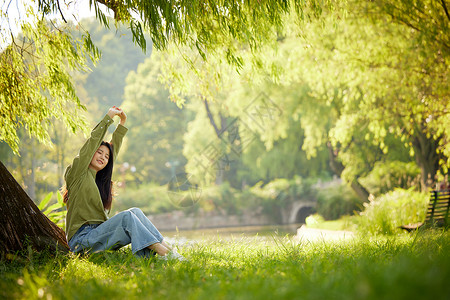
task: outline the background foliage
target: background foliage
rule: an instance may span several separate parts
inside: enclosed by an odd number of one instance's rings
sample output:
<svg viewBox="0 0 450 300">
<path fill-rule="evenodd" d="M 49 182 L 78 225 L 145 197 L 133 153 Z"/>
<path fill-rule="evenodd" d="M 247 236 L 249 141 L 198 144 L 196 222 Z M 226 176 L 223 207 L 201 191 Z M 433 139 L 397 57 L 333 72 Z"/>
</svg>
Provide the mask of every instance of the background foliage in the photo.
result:
<svg viewBox="0 0 450 300">
<path fill-rule="evenodd" d="M 343 214 L 350 214 L 372 195 L 377 199 L 401 197 L 390 193 L 400 187 L 409 193 L 428 190 L 446 177 L 450 163 L 449 34 L 448 23 L 450 19 L 445 1 L 378 0 L 369 2 L 350 0 L 346 1 L 271 1 L 238 3 L 233 1 L 208 1 L 191 5 L 174 1 L 163 7 L 158 1 L 144 7 L 139 0 L 108 5 L 115 19 L 108 18 L 100 9 L 103 1 L 92 1 L 98 18 L 75 24 L 57 22 L 61 16 L 55 1 L 42 1 L 23 25 L 21 38 L 15 37 L 1 52 L 1 103 L 0 156 L 33 199 L 43 199 L 48 192 L 57 190 L 62 184 L 62 173 L 76 154 L 85 137 L 67 132 L 62 123 L 71 130 L 92 128 L 111 105 L 122 106 L 129 114 L 129 132 L 115 170 L 118 208 L 131 201 L 131 195 L 143 198 L 143 206 L 154 212 L 170 211 L 170 204 L 163 201 L 162 190 L 177 173 L 194 174 L 198 184 L 208 191 L 197 208 L 237 213 L 247 207 L 262 207 L 277 218 L 278 208 L 304 197 L 318 200 L 317 210 L 327 219 L 334 219 Z M 306 186 L 340 177 L 347 186 L 314 194 Z M 151 53 L 145 34 L 153 41 L 152 47 L 165 51 Z M 36 17 L 57 13 L 52 23 Z M 366 211 L 384 210 L 380 206 L 365 206 Z M 393 214 L 394 222 L 403 222 L 402 216 Z M 96 65 L 99 54 L 97 47 L 102 51 L 102 60 Z M 140 12 L 141 19 L 136 19 L 132 11 Z M 145 55 L 132 42 L 147 50 Z"/>
</svg>

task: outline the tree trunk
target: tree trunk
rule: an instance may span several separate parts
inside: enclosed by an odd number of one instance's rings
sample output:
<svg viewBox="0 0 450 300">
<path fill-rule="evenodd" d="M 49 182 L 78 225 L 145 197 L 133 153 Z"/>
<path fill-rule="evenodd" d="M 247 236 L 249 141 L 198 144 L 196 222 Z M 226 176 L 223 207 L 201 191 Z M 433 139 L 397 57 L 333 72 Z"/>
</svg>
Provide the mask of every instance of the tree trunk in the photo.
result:
<svg viewBox="0 0 450 300">
<path fill-rule="evenodd" d="M 0 238 L 1 242 L 0 247 L 0 253 L 4 254 L 23 250 L 27 245 L 26 241 L 37 251 L 47 249 L 68 251 L 69 247 L 67 243 L 64 231 L 51 221 L 43 214 L 1 162 L 0 163 Z"/>
<path fill-rule="evenodd" d="M 412 144 L 417 165 L 421 168 L 421 187 L 422 191 L 425 191 L 435 183 L 436 177 L 435 179 L 436 174 L 439 169 L 439 161 L 442 157 L 442 155 L 438 154 L 437 151 L 439 144 L 441 138 L 435 139 L 432 137 L 427 137 L 426 133 L 421 130 L 418 127 L 412 137 Z"/>
<path fill-rule="evenodd" d="M 328 141 L 327 145 L 329 152 L 330 163 L 330 167 L 333 171 L 334 173 L 340 177 L 341 177 L 342 173 L 345 168 L 345 167 L 342 163 L 337 160 L 337 154 L 334 150 L 330 143 Z M 354 190 L 357 195 L 363 202 L 367 202 L 370 194 L 369 193 L 358 181 L 357 178 L 350 183 L 351 188 Z"/>
<path fill-rule="evenodd" d="M 221 139 L 223 138 L 222 135 L 226 127 L 226 119 L 219 113 L 221 127 L 219 128 L 216 123 L 213 116 L 208 104 L 208 102 L 205 98 L 204 103 L 205 107 L 210 124 L 212 125 L 218 138 Z M 224 180 L 224 164 L 223 162 L 220 158 L 219 160 L 215 162 L 218 169 L 216 172 L 215 185 L 219 185 L 223 184 Z"/>
</svg>

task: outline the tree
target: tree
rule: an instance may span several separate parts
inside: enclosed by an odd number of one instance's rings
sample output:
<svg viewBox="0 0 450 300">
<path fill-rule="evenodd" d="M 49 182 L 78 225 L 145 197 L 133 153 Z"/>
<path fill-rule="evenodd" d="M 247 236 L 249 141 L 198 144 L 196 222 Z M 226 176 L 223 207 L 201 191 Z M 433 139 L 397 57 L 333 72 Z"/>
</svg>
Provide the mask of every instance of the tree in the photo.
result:
<svg viewBox="0 0 450 300">
<path fill-rule="evenodd" d="M 447 174 L 449 163 L 448 122 L 449 100 L 448 69 L 450 51 L 447 47 L 449 32 L 447 15 L 443 6 L 430 1 L 400 1 L 381 1 L 367 2 L 351 1 L 348 17 L 333 24 L 334 16 L 321 22 L 310 22 L 302 28 L 302 40 L 287 35 L 279 48 L 283 49 L 288 43 L 296 43 L 296 47 L 289 47 L 278 51 L 279 58 L 270 61 L 280 64 L 285 72 L 279 81 L 284 85 L 299 84 L 291 78 L 298 78 L 309 86 L 316 101 L 306 104 L 316 109 L 318 104 L 330 108 L 329 113 L 319 111 L 303 124 L 310 149 L 327 141 L 319 133 L 326 132 L 336 157 L 345 167 L 344 174 L 347 179 L 359 174 L 354 170 L 368 170 L 362 165 L 357 167 L 362 157 L 355 152 L 364 149 L 364 144 L 373 146 L 360 153 L 367 157 L 381 151 L 383 157 L 406 146 L 422 171 L 421 186 L 423 190 L 431 186 L 436 175 Z M 419 10 L 425 10 L 421 19 L 412 20 L 409 16 L 408 5 L 412 6 L 415 14 Z M 321 113 L 332 120 L 330 129 L 322 130 L 325 120 L 320 118 Z M 392 10 L 388 10 L 389 2 L 393 5 Z M 429 26 L 427 18 L 435 25 Z M 393 136 L 397 141 L 392 144 Z M 397 5 L 403 9 L 396 10 Z"/>
<path fill-rule="evenodd" d="M 450 165 L 448 130 L 447 126 L 449 117 L 450 89 L 448 83 L 450 56 L 450 29 L 448 25 L 450 20 L 446 1 L 375 1 L 369 5 L 360 5 L 355 14 L 372 17 L 372 23 L 383 36 L 381 39 L 386 48 L 382 47 L 367 51 L 371 54 L 364 59 L 359 58 L 364 68 L 373 68 L 377 80 L 367 80 L 365 84 L 370 90 L 368 107 L 375 115 L 372 125 L 383 124 L 403 140 L 410 148 L 421 171 L 421 189 L 429 188 L 438 177 L 446 174 Z M 391 83 L 398 82 L 396 86 Z"/>
<path fill-rule="evenodd" d="M 34 24 L 22 24 L 23 39 L 13 37 L 11 42 L 0 54 L 0 121 L 2 125 L 0 129 L 0 140 L 5 141 L 17 155 L 19 141 L 17 133 L 18 129 L 23 127 L 28 133 L 43 143 L 49 144 L 48 126 L 51 118 L 61 119 L 68 128 L 75 132 L 79 126 L 85 125 L 77 110 L 86 110 L 77 97 L 69 72 L 73 70 L 83 71 L 87 69 L 86 60 L 88 56 L 95 62 L 98 55 L 88 36 L 84 36 L 84 42 L 73 39 L 66 28 L 53 28 L 44 20 L 39 19 L 37 15 L 33 14 Z"/>
<path fill-rule="evenodd" d="M 1 216 L 0 237 L 2 242 L 0 245 L 0 250 L 1 254 L 12 253 L 23 250 L 24 246 L 32 246 L 35 250 L 54 249 L 58 249 L 68 251 L 69 247 L 67 244 L 64 232 L 41 212 L 0 161 L 0 189 L 3 191 L 0 195 L 0 212 Z"/>
<path fill-rule="evenodd" d="M 367 128 L 365 140 L 376 145 L 385 153 L 395 150 L 386 142 L 393 134 L 408 147 L 422 171 L 421 182 L 422 190 L 429 187 L 439 169 L 444 173 L 449 160 L 444 155 L 441 147 L 445 147 L 443 141 L 445 113 L 448 109 L 448 86 L 443 81 L 447 72 L 443 65 L 437 65 L 428 58 L 433 56 L 432 49 L 424 49 L 418 46 L 414 34 L 405 33 L 404 29 L 394 24 L 368 24 L 361 19 L 355 19 L 345 25 L 346 33 L 334 32 L 336 38 L 329 37 L 322 47 L 324 58 L 320 57 L 322 71 L 317 69 L 328 82 L 325 86 L 331 87 L 345 84 L 347 90 L 341 110 L 341 115 L 332 132 L 332 141 L 335 146 L 346 147 L 355 141 L 356 133 L 355 129 Z M 365 41 L 359 45 L 348 43 L 352 40 Z M 345 165 L 354 161 L 354 156 L 346 159 Z M 418 67 L 427 74 L 417 74 Z M 340 73 L 332 73 L 340 68 Z M 376 39 L 369 36 L 376 35 Z M 345 157 L 340 155 L 341 161 Z"/>
</svg>

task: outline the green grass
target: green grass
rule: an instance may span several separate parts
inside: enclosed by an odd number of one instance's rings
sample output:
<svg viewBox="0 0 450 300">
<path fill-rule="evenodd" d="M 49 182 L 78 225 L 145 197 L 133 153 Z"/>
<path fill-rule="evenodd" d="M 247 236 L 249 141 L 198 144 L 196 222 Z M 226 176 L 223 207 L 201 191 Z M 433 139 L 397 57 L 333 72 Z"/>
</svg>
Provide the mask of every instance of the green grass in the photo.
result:
<svg viewBox="0 0 450 300">
<path fill-rule="evenodd" d="M 427 231 L 416 234 L 391 237 L 377 237 L 357 239 L 343 243 L 330 242 L 308 243 L 297 243 L 286 237 L 243 237 L 231 239 L 213 238 L 199 241 L 179 249 L 190 261 L 184 262 L 135 258 L 127 248 L 117 252 L 104 252 L 87 256 L 38 254 L 28 253 L 23 257 L 9 257 L 0 261 L 0 298 L 9 299 L 218 299 L 434 299 L 450 299 L 450 236 L 448 232 Z"/>
</svg>

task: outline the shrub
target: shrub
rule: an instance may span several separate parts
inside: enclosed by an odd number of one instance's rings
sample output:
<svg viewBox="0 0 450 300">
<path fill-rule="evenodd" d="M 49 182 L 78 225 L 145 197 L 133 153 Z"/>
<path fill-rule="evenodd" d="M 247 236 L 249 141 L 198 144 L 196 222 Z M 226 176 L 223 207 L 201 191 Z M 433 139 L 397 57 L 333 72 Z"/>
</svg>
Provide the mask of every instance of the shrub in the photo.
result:
<svg viewBox="0 0 450 300">
<path fill-rule="evenodd" d="M 235 214 L 239 212 L 246 207 L 245 203 L 239 203 L 239 192 L 231 187 L 228 182 L 224 182 L 223 184 L 219 185 L 214 185 L 207 188 L 203 189 L 201 197 L 200 205 L 205 211 L 209 211 L 214 210 L 220 212 L 224 214 Z"/>
<path fill-rule="evenodd" d="M 401 232 L 400 226 L 405 224 L 418 222 L 424 220 L 429 197 L 426 193 L 414 192 L 412 188 L 407 190 L 403 189 L 395 189 L 395 190 L 370 200 L 370 202 L 364 204 L 365 209 L 357 218 L 358 231 L 363 233 L 378 234 L 385 234 L 389 235 Z"/>
<path fill-rule="evenodd" d="M 324 218 L 320 215 L 318 214 L 314 214 L 309 216 L 305 219 L 305 223 L 308 227 L 313 228 L 317 228 L 318 225 L 325 222 Z"/>
<path fill-rule="evenodd" d="M 376 196 L 389 192 L 396 188 L 408 189 L 413 186 L 419 187 L 420 169 L 415 162 L 409 162 L 393 161 L 388 163 L 384 162 L 376 163 L 373 169 L 367 177 L 361 179 L 361 183 L 367 188 L 370 193 Z"/>
<path fill-rule="evenodd" d="M 53 197 L 53 192 L 49 192 L 45 197 L 40 203 L 38 207 L 44 215 L 45 215 L 54 223 L 64 230 L 65 228 L 65 220 L 67 212 L 67 209 L 62 196 L 59 192 L 56 192 L 56 204 L 51 201 Z"/>
<path fill-rule="evenodd" d="M 335 220 L 339 219 L 342 215 L 350 215 L 354 213 L 354 211 L 360 211 L 362 205 L 361 201 L 355 194 L 351 188 L 344 184 L 336 186 L 332 186 L 328 188 L 323 189 L 318 192 L 317 199 L 317 213 L 324 217 L 327 220 Z"/>
</svg>

